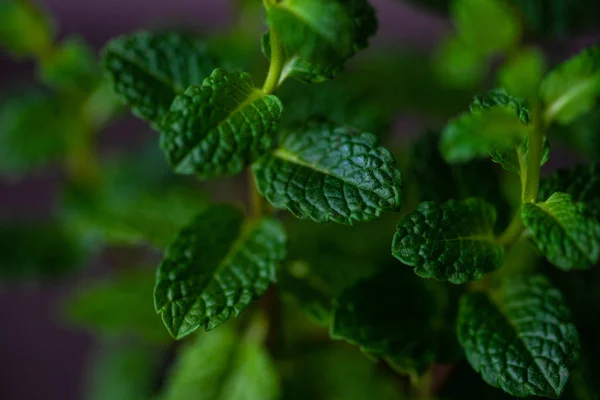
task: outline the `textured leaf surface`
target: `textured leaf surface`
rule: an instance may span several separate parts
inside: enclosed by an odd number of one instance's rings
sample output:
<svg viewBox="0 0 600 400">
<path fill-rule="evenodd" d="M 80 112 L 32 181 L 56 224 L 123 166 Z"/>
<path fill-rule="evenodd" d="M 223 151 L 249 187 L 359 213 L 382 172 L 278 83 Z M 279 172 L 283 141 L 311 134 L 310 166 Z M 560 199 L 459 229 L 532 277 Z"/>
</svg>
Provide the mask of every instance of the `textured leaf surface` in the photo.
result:
<svg viewBox="0 0 600 400">
<path fill-rule="evenodd" d="M 557 67 L 546 76 L 541 85 L 540 96 L 546 105 L 545 116 L 547 121 L 555 120 L 562 124 L 568 124 L 582 115 L 593 107 L 600 92 L 600 45 L 585 50 Z"/>
<path fill-rule="evenodd" d="M 453 3 L 451 10 L 452 16 L 457 28 L 459 36 L 472 48 L 481 54 L 488 55 L 510 49 L 520 40 L 521 28 L 519 19 L 506 4 L 499 0 L 458 0 Z"/>
<path fill-rule="evenodd" d="M 561 192 L 571 194 L 573 202 L 580 202 L 585 204 L 585 214 L 600 220 L 600 162 L 596 162 L 589 165 L 578 165 L 571 168 L 557 170 L 551 175 L 545 178 L 540 182 L 539 195 L 539 200 L 543 201 L 547 199 L 555 192 Z"/>
<path fill-rule="evenodd" d="M 67 143 L 67 137 L 77 129 L 77 123 L 71 119 L 71 115 L 59 98 L 55 96 L 36 91 L 22 93 L 8 98 L 3 103 L 0 109 L 0 174 L 17 177 L 41 167 L 58 158 L 64 153 Z"/>
<path fill-rule="evenodd" d="M 174 170 L 181 174 L 195 174 L 202 178 L 211 178 L 226 175 L 237 175 L 250 163 L 266 152 L 272 147 L 283 109 L 282 104 L 276 96 L 268 95 L 253 86 L 250 74 L 238 72 L 229 73 L 217 68 L 201 86 L 191 86 L 181 95 L 176 98 L 171 108 L 164 118 L 162 126 L 161 146 Z"/>
<path fill-rule="evenodd" d="M 202 326 L 207 330 L 211 330 L 232 316 L 237 316 L 255 299 L 264 293 L 270 284 L 276 280 L 275 271 L 277 263 L 283 260 L 285 252 L 285 233 L 282 226 L 276 221 L 271 219 L 244 222 L 244 218 L 241 212 L 228 206 L 215 206 L 209 208 L 193 220 L 191 224 L 183 229 L 175 240 L 166 250 L 164 259 L 158 268 L 154 296 L 156 310 L 161 316 L 169 332 L 176 338 L 182 338 Z"/>
<path fill-rule="evenodd" d="M 531 395 L 558 398 L 566 386 L 570 372 L 577 361 L 579 350 L 579 338 L 575 327 L 570 321 L 570 313 L 560 292 L 555 288 L 542 276 L 516 278 L 505 283 L 499 292 L 491 298 L 482 293 L 469 293 L 462 299 L 459 312 L 458 327 L 458 336 L 470 364 L 491 385 L 502 389 L 512 395 L 522 397 Z"/>
<path fill-rule="evenodd" d="M 307 82 L 320 82 L 333 78 L 347 60 L 359 50 L 367 47 L 369 38 L 376 32 L 377 24 L 374 10 L 366 0 L 325 0 L 321 1 L 305 0 L 287 0 L 279 1 L 267 0 L 267 17 L 270 28 L 278 33 L 281 37 L 286 55 L 286 62 L 282 76 L 292 76 Z M 266 55 L 270 57 L 269 44 L 270 40 L 267 34 L 263 39 L 263 48 Z"/>
<path fill-rule="evenodd" d="M 465 113 L 453 120 L 444 128 L 440 144 L 440 150 L 447 162 L 454 163 L 465 162 L 475 158 L 487 157 L 492 152 L 510 151 L 520 145 L 525 139 L 530 128 L 529 124 L 530 120 L 528 108 L 522 102 L 508 95 L 503 90 L 495 90 L 475 98 L 470 107 L 471 113 Z"/>
<path fill-rule="evenodd" d="M 113 83 L 115 92 L 119 95 L 124 103 L 131 107 L 134 114 L 143 119 L 159 124 L 163 114 L 168 111 L 175 96 L 182 93 L 191 85 L 200 85 L 216 66 L 214 58 L 204 45 L 193 37 L 173 32 L 151 33 L 147 31 L 114 39 L 107 45 L 104 55 L 104 66 L 109 77 Z"/>
<path fill-rule="evenodd" d="M 152 296 L 154 285 L 155 275 L 153 269 L 140 269 L 123 273 L 110 280 L 96 282 L 78 290 L 68 301 L 66 309 L 66 314 L 69 321 L 77 325 L 86 327 L 97 333 L 101 333 L 111 336 L 133 334 L 152 340 L 166 341 L 168 336 L 165 331 L 160 319 L 154 311 L 152 304 Z"/>
<path fill-rule="evenodd" d="M 377 356 L 384 357 L 405 371 L 422 372 L 430 362 L 434 360 L 436 353 L 437 339 L 434 325 L 440 314 L 435 291 L 428 285 L 434 283 L 421 280 L 411 274 L 407 275 L 404 271 L 394 268 L 363 280 L 345 291 L 335 300 L 331 336 L 336 339 L 343 339 L 360 346 L 363 351 Z"/>
<path fill-rule="evenodd" d="M 348 127 L 337 127 L 327 122 L 311 121 L 305 126 L 292 131 L 277 150 L 262 158 L 253 167 L 259 191 L 277 208 L 286 208 L 297 217 L 318 222 L 332 221 L 349 224 L 355 221 L 366 221 L 378 218 L 384 210 L 394 210 L 400 207 L 402 179 L 390 152 L 379 145 L 376 137 L 368 133 L 363 133 Z"/>
<path fill-rule="evenodd" d="M 486 273 L 492 271 L 501 265 L 504 257 L 504 248 L 496 244 L 493 231 L 496 220 L 496 210 L 483 200 L 471 198 L 463 201 L 452 200 L 442 204 L 431 202 L 421 203 L 416 210 L 403 218 L 398 225 L 392 246 L 392 254 L 402 262 L 415 268 L 415 272 L 421 277 L 447 281 L 458 284 L 481 278 Z"/>
<path fill-rule="evenodd" d="M 257 328 L 253 331 L 251 326 L 245 337 L 241 337 L 228 325 L 208 334 L 201 334 L 188 346 L 183 348 L 168 382 L 164 397 L 165 400 L 275 400 L 279 393 L 279 385 L 276 367 L 262 344 L 265 332 Z"/>
<path fill-rule="evenodd" d="M 25 0 L 4 0 L 0 2 L 0 46 L 4 47 L 9 51 L 17 56 L 32 55 L 40 55 L 48 49 L 49 49 L 54 38 L 54 28 L 53 24 L 45 13 L 35 5 L 33 1 Z"/>
<path fill-rule="evenodd" d="M 540 251 L 552 263 L 560 268 L 565 270 L 591 267 L 595 265 L 600 257 L 600 222 L 592 218 L 586 218 L 580 203 L 574 203 L 570 194 L 557 192 L 544 202 L 533 204 L 525 204 L 522 209 L 522 218 L 525 225 L 532 234 L 532 238 Z"/>
</svg>

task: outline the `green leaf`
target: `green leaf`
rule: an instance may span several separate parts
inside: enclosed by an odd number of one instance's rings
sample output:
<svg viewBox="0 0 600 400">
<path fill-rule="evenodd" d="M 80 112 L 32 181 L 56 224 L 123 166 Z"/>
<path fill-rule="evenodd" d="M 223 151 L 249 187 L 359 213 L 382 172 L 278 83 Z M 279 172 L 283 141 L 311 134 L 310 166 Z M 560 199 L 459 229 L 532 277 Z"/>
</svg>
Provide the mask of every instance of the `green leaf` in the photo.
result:
<svg viewBox="0 0 600 400">
<path fill-rule="evenodd" d="M 109 42 L 104 51 L 104 67 L 113 84 L 114 89 L 124 103 L 128 105 L 136 116 L 160 126 L 160 119 L 169 109 L 176 95 L 181 94 L 191 85 L 200 85 L 216 66 L 213 55 L 207 50 L 206 46 L 194 37 L 174 32 L 140 32 L 132 35 L 119 37 Z"/>
<path fill-rule="evenodd" d="M 148 400 L 151 396 L 154 383 L 158 358 L 156 352 L 146 346 L 117 343 L 108 343 L 102 345 L 92 358 L 92 364 L 89 372 L 86 399 L 93 400 Z"/>
<path fill-rule="evenodd" d="M 502 389 L 513 396 L 524 397 L 533 395 L 554 398 L 559 398 L 567 383 L 570 372 L 574 367 L 579 353 L 579 338 L 575 327 L 570 321 L 570 313 L 559 290 L 555 288 L 542 276 L 515 278 L 505 283 L 498 292 L 490 297 L 478 292 L 467 294 L 461 301 L 458 320 L 458 338 L 472 367 L 481 374 L 484 380 L 491 385 Z"/>
<path fill-rule="evenodd" d="M 586 214 L 600 220 L 600 162 L 596 162 L 589 165 L 579 165 L 566 169 L 560 169 L 556 171 L 551 175 L 541 180 L 539 191 L 539 200 L 542 201 L 548 198 L 555 192 L 561 192 L 570 194 L 573 202 L 580 202 L 585 204 L 585 210 Z"/>
<path fill-rule="evenodd" d="M 101 76 L 93 49 L 82 40 L 78 38 L 71 38 L 62 43 L 50 56 L 42 60 L 41 67 L 39 72 L 43 81 L 59 89 L 73 90 L 87 95 L 99 82 Z"/>
<path fill-rule="evenodd" d="M 266 332 L 265 321 L 260 321 L 260 326 L 255 322 L 248 330 L 245 336 L 241 337 L 228 325 L 216 331 L 200 335 L 189 345 L 183 349 L 168 381 L 165 393 L 164 400 L 272 400 L 278 399 L 279 389 L 277 370 L 267 351 L 262 345 Z"/>
<path fill-rule="evenodd" d="M 584 50 L 580 53 L 557 67 L 544 78 L 540 91 L 540 96 L 545 104 L 545 121 L 556 121 L 562 124 L 569 124 L 594 107 L 597 97 L 600 93 L 600 46 L 595 46 Z"/>
<path fill-rule="evenodd" d="M 368 46 L 368 40 L 377 31 L 377 22 L 374 10 L 366 0 L 326 0 L 317 2 L 310 0 L 267 0 L 265 4 L 267 9 L 267 19 L 271 30 L 276 32 L 281 38 L 286 56 L 282 79 L 291 76 L 307 82 L 321 82 L 333 78 L 343 67 L 344 63 L 358 51 Z M 270 35 L 263 37 L 263 48 L 266 56 L 270 59 Z"/>
<path fill-rule="evenodd" d="M 397 268 L 391 268 L 386 271 L 361 281 L 345 291 L 335 300 L 331 336 L 335 339 L 344 339 L 361 347 L 362 351 L 379 357 L 383 357 L 397 368 L 405 372 L 421 374 L 436 357 L 438 336 L 435 327 L 441 317 L 440 300 L 433 282 L 423 281 Z"/>
<path fill-rule="evenodd" d="M 351 225 L 355 221 L 366 221 L 376 219 L 386 210 L 395 210 L 400 207 L 402 180 L 401 175 L 390 152 L 379 145 L 376 136 L 347 127 L 337 127 L 331 123 L 313 120 L 289 133 L 279 148 L 259 160 L 253 167 L 259 192 L 275 207 L 288 209 L 291 213 L 299 218 L 322 222 L 332 221 Z"/>
<path fill-rule="evenodd" d="M 460 37 L 472 48 L 482 55 L 488 56 L 498 52 L 510 50 L 519 42 L 522 33 L 519 19 L 507 5 L 502 0 L 456 0 L 450 9 Z"/>
<path fill-rule="evenodd" d="M 237 316 L 255 299 L 262 295 L 271 283 L 276 280 L 275 274 L 276 264 L 284 259 L 286 237 L 284 229 L 277 221 L 267 218 L 255 221 L 244 221 L 243 213 L 229 206 L 212 206 L 199 215 L 186 227 L 181 231 L 173 243 L 166 249 L 164 259 L 158 268 L 154 295 L 155 307 L 172 336 L 179 339 L 191 333 L 202 326 L 208 331 L 213 329 L 233 316 Z"/>
<path fill-rule="evenodd" d="M 482 55 L 475 51 L 463 40 L 457 37 L 449 37 L 442 41 L 435 53 L 434 58 L 434 67 L 438 78 L 444 85 L 455 88 L 473 88 L 482 82 L 485 76 L 488 65 L 487 59 Z"/>
<path fill-rule="evenodd" d="M 480 96 L 476 96 L 471 106 L 471 113 L 465 113 L 450 122 L 444 129 L 440 144 L 440 150 L 447 163 L 461 163 L 476 158 L 481 158 L 489 156 L 490 152 L 501 152 L 508 151 L 523 143 L 530 129 L 530 120 L 528 108 L 520 101 L 508 95 L 503 90 L 495 90 Z"/>
<path fill-rule="evenodd" d="M 67 230 L 57 222 L 23 221 L 5 221 L 0 224 L 0 276 L 5 279 L 14 280 L 29 280 L 55 278 L 65 275 L 83 264 L 87 250 L 79 238 L 71 236 Z"/>
<path fill-rule="evenodd" d="M 600 222 L 592 218 L 586 218 L 580 203 L 573 202 L 571 195 L 566 193 L 556 192 L 544 202 L 533 204 L 524 204 L 521 215 L 524 223 L 531 233 L 533 240 L 541 253 L 553 264 L 564 270 L 589 268 L 595 265 L 600 257 Z"/>
<path fill-rule="evenodd" d="M 35 55 L 40 56 L 46 52 L 51 48 L 54 37 L 54 27 L 52 22 L 48 16 L 33 1 L 27 0 L 2 0 L 0 3 L 0 46 L 4 47 L 10 52 L 18 56 L 26 56 Z"/>
<path fill-rule="evenodd" d="M 152 298 L 155 276 L 154 270 L 149 269 L 139 269 L 130 271 L 125 271 L 108 280 L 98 281 L 80 288 L 67 301 L 65 311 L 66 317 L 71 323 L 88 328 L 95 332 L 109 336 L 126 335 L 136 335 L 154 341 L 165 341 L 168 337 L 159 318 L 154 311 L 152 304 Z"/>
<path fill-rule="evenodd" d="M 211 178 L 227 175 L 235 175 L 241 172 L 246 166 L 271 149 L 276 134 L 283 109 L 282 104 L 276 96 L 266 94 L 261 90 L 254 87 L 249 74 L 240 72 L 231 73 L 218 69 L 200 86 L 192 86 L 176 98 L 171 108 L 164 118 L 162 125 L 161 145 L 173 169 L 179 174 L 195 174 L 201 178 Z"/>
<path fill-rule="evenodd" d="M 499 72 L 498 80 L 501 87 L 505 88 L 508 92 L 517 97 L 533 101 L 537 99 L 540 84 L 546 69 L 546 61 L 543 53 L 536 48 L 524 48 L 511 56 L 502 67 Z"/>
<path fill-rule="evenodd" d="M 53 95 L 35 91 L 28 91 L 5 99 L 0 110 L 0 174 L 14 177 L 18 177 L 46 165 L 50 162 L 59 159 L 64 153 L 69 135 L 77 133 L 77 124 L 72 118 L 61 99 Z"/>
<path fill-rule="evenodd" d="M 471 198 L 463 201 L 452 200 L 442 204 L 431 202 L 421 203 L 416 210 L 403 218 L 398 225 L 392 246 L 392 254 L 402 262 L 415 268 L 415 273 L 424 278 L 432 278 L 458 284 L 479 279 L 486 273 L 494 270 L 501 266 L 504 258 L 504 248 L 497 244 L 493 233 L 496 220 L 496 209 L 481 199 Z"/>
<path fill-rule="evenodd" d="M 526 166 L 529 153 L 529 137 L 526 137 L 520 144 L 512 149 L 504 150 L 499 151 L 495 150 L 490 153 L 493 161 L 502 165 L 505 170 L 519 174 L 522 170 L 521 165 Z M 546 137 L 543 137 L 542 152 L 540 163 L 542 166 L 546 164 L 550 157 L 550 147 L 549 142 Z"/>
</svg>

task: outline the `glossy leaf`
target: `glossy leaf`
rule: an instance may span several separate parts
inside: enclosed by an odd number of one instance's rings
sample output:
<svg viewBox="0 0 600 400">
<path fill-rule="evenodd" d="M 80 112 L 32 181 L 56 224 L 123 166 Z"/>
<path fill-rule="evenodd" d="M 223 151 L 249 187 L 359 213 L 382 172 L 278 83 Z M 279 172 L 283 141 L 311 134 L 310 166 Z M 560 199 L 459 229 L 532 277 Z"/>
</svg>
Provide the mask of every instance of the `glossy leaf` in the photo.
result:
<svg viewBox="0 0 600 400">
<path fill-rule="evenodd" d="M 317 2 L 310 0 L 267 0 L 265 4 L 267 9 L 267 18 L 270 29 L 276 31 L 281 38 L 286 58 L 282 79 L 289 75 L 307 82 L 321 82 L 333 78 L 341 69 L 346 61 L 359 50 L 367 47 L 369 38 L 376 32 L 377 26 L 375 12 L 366 0 L 326 0 Z M 263 48 L 266 55 L 270 59 L 270 38 L 267 34 L 263 40 Z"/>
<path fill-rule="evenodd" d="M 571 168 L 561 169 L 557 170 L 553 174 L 542 179 L 540 183 L 539 194 L 538 200 L 543 201 L 549 198 L 554 192 L 562 192 L 571 195 L 573 202 L 580 202 L 585 204 L 585 210 L 586 214 L 600 220 L 600 162 L 596 162 L 589 165 L 577 165 Z"/>
<path fill-rule="evenodd" d="M 98 281 L 80 288 L 68 300 L 66 307 L 66 316 L 71 323 L 88 328 L 94 332 L 110 336 L 125 335 L 135 335 L 154 341 L 166 341 L 168 337 L 159 318 L 154 311 L 152 304 L 152 296 L 154 285 L 155 275 L 153 269 L 139 269 L 131 271 L 126 271 L 109 280 Z"/>
<path fill-rule="evenodd" d="M 453 3 L 451 10 L 452 16 L 457 28 L 459 36 L 472 48 L 481 54 L 489 55 L 502 51 L 509 50 L 518 43 L 521 35 L 521 26 L 517 16 L 502 0 L 458 0 Z"/>
<path fill-rule="evenodd" d="M 158 268 L 154 296 L 155 307 L 172 336 L 179 339 L 191 333 L 201 326 L 210 331 L 233 316 L 237 316 L 255 299 L 264 293 L 270 284 L 276 280 L 275 271 L 277 264 L 284 258 L 286 237 L 282 226 L 277 221 L 267 218 L 255 221 L 245 221 L 241 212 L 229 206 L 215 206 L 209 208 L 198 216 L 186 227 L 180 233 L 173 243 L 166 249 L 164 259 Z"/>
<path fill-rule="evenodd" d="M 470 364 L 478 372 L 488 384 L 502 389 L 513 396 L 524 397 L 533 395 L 554 398 L 559 398 L 567 383 L 570 373 L 578 358 L 580 344 L 576 328 L 570 321 L 570 313 L 560 292 L 555 288 L 543 276 L 518 277 L 504 283 L 499 292 L 490 297 L 478 292 L 467 294 L 461 301 L 458 322 L 458 336 Z"/>
<path fill-rule="evenodd" d="M 217 68 L 201 86 L 191 86 L 183 94 L 178 96 L 163 120 L 162 127 L 161 146 L 175 172 L 182 174 L 195 174 L 201 178 L 212 178 L 227 175 L 237 175 L 249 164 L 272 148 L 283 109 L 282 104 L 276 96 L 265 94 L 262 90 L 254 88 L 250 74 L 238 72 L 230 73 Z"/>
<path fill-rule="evenodd" d="M 18 56 L 28 56 L 35 55 L 40 56 L 52 47 L 51 46 L 54 37 L 54 27 L 52 22 L 44 12 L 34 1 L 26 0 L 4 0 L 0 2 L 0 46 L 4 47 L 10 52 Z"/>
<path fill-rule="evenodd" d="M 593 107 L 600 92 L 600 45 L 585 50 L 558 66 L 545 77 L 541 86 L 540 95 L 545 104 L 545 118 L 547 122 L 556 121 L 562 124 L 568 124 L 587 112 Z"/>
<path fill-rule="evenodd" d="M 504 258 L 504 248 L 496 243 L 493 231 L 496 220 L 496 210 L 483 200 L 472 198 L 460 202 L 452 200 L 442 204 L 431 202 L 421 203 L 416 210 L 404 217 L 398 225 L 392 246 L 392 254 L 402 262 L 415 268 L 415 273 L 421 277 L 447 281 L 457 284 L 479 279 L 486 273 L 500 267 Z"/>
<path fill-rule="evenodd" d="M 402 371 L 419 374 L 436 358 L 438 335 L 434 327 L 437 319 L 441 316 L 437 297 L 431 282 L 426 282 L 395 268 L 391 269 L 361 281 L 345 291 L 335 300 L 331 336 L 335 339 L 344 339 L 359 346 L 362 351 L 379 357 L 383 357 Z"/>
<path fill-rule="evenodd" d="M 544 202 L 533 204 L 525 204 L 522 209 L 522 218 L 525 225 L 531 233 L 532 239 L 542 254 L 553 264 L 564 270 L 586 268 L 594 266 L 600 258 L 600 223 L 595 219 L 586 217 L 580 203 L 574 203 L 570 194 L 555 192 Z"/>
<path fill-rule="evenodd" d="M 503 91 L 495 90 L 475 98 L 471 105 L 471 110 L 469 114 L 465 113 L 450 122 L 444 129 L 440 144 L 440 150 L 446 161 L 450 163 L 459 163 L 468 161 L 475 158 L 487 157 L 492 151 L 497 152 L 509 151 L 523 142 L 527 136 L 530 126 L 529 110 L 522 102 L 508 95 Z"/>
<path fill-rule="evenodd" d="M 366 221 L 378 218 L 384 210 L 397 210 L 401 204 L 402 178 L 390 152 L 379 145 L 376 136 L 347 127 L 337 127 L 333 124 L 321 121 L 312 121 L 290 132 L 279 148 L 259 160 L 253 167 L 259 192 L 275 207 L 288 209 L 291 213 L 300 218 L 321 222 L 331 221 L 350 224 L 356 221 Z"/>
<path fill-rule="evenodd" d="M 256 321 L 248 330 L 245 335 L 241 337 L 229 326 L 225 326 L 218 330 L 207 334 L 198 335 L 193 342 L 183 348 L 169 378 L 163 398 L 169 400 L 274 400 L 278 398 L 279 388 L 277 370 L 267 351 L 262 345 L 266 333 L 264 326 L 256 326 Z"/>
<path fill-rule="evenodd" d="M 134 114 L 159 126 L 161 117 L 168 111 L 176 95 L 181 94 L 191 85 L 200 85 L 216 66 L 214 58 L 205 45 L 193 37 L 174 32 L 141 32 L 132 35 L 119 37 L 109 42 L 104 51 L 104 67 L 113 84 L 114 89 L 124 103 L 131 107 Z"/>
</svg>

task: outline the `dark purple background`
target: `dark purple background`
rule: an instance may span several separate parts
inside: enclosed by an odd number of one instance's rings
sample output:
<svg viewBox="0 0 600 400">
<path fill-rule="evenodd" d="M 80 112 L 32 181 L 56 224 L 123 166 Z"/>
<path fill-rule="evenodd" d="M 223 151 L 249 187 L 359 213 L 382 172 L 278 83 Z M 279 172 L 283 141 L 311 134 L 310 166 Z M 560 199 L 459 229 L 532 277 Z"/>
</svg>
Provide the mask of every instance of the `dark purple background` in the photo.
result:
<svg viewBox="0 0 600 400">
<path fill-rule="evenodd" d="M 85 364 L 94 346 L 93 338 L 84 332 L 68 329 L 57 316 L 59 302 L 85 276 L 77 280 L 27 287 L 10 287 L 0 282 L 0 400 L 71 400 L 83 398 L 85 382 Z M 231 1 L 217 0 L 108 0 L 101 1 L 66 0 L 46 0 L 42 2 L 54 14 L 59 24 L 59 36 L 78 34 L 99 48 L 112 36 L 141 28 L 153 28 L 182 24 L 201 31 L 227 30 L 233 23 L 234 10 Z M 430 48 L 449 27 L 448 22 L 425 14 L 398 1 L 390 0 L 371 0 L 379 11 L 380 29 L 375 43 L 396 44 L 400 47 Z M 44 215 L 51 209 L 55 192 L 53 184 L 59 177 L 56 171 L 48 170 L 19 183 L 0 182 L 0 218 L 17 215 L 34 217 Z M 14 63 L 4 55 L 0 55 L 0 96 L 3 88 L 12 87 L 19 81 L 27 82 L 32 79 L 33 69 L 29 63 Z M 104 257 L 87 270 L 92 272 L 111 262 Z"/>
</svg>

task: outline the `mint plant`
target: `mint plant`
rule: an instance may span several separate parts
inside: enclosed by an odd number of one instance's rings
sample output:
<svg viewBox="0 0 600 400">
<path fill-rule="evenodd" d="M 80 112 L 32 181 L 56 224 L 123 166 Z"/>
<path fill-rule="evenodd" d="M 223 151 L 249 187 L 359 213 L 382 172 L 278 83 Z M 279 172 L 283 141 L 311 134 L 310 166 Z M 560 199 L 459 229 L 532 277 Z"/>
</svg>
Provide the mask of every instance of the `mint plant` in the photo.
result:
<svg viewBox="0 0 600 400">
<path fill-rule="evenodd" d="M 30 274 L 48 257 L 58 267 L 53 249 L 72 249 L 82 257 L 114 245 L 149 245 L 163 254 L 158 267 L 142 268 L 146 261 L 73 294 L 66 308 L 69 319 L 106 337 L 106 351 L 94 369 L 92 392 L 100 399 L 236 399 L 321 398 L 432 399 L 538 397 L 588 400 L 599 395 L 595 359 L 600 305 L 596 290 L 600 252 L 600 183 L 597 153 L 582 151 L 586 163 L 542 175 L 555 145 L 579 149 L 593 142 L 600 90 L 600 46 L 592 46 L 549 69 L 543 52 L 524 39 L 535 12 L 521 1 L 469 0 L 422 2 L 450 11 L 456 29 L 431 57 L 435 64 L 406 69 L 423 78 L 417 87 L 439 82 L 433 91 L 404 100 L 393 84 L 404 79 L 393 56 L 387 63 L 367 58 L 364 67 L 346 67 L 377 31 L 376 12 L 367 0 L 263 0 L 268 31 L 261 36 L 258 28 L 218 38 L 203 38 L 181 31 L 139 32 L 115 38 L 105 46 L 98 66 L 83 42 L 69 39 L 56 46 L 47 17 L 28 1 L 11 0 L 0 3 L 13 22 L 0 26 L 1 43 L 16 55 L 34 57 L 48 90 L 4 103 L 1 171 L 15 177 L 53 159 L 64 159 L 65 191 L 55 217 L 60 233 L 35 253 L 9 251 L 9 275 Z M 107 162 L 93 144 L 94 135 L 120 114 L 119 102 L 147 124 L 153 135 L 150 152 Z M 431 117 L 430 128 L 407 148 L 396 148 L 386 135 L 396 112 L 407 103 Z M 256 60 L 238 51 L 252 33 L 269 66 L 261 71 Z M 223 187 L 214 182 L 232 181 L 248 188 L 245 198 L 237 190 L 233 202 L 215 201 Z M 58 137 L 35 142 L 40 148 L 18 142 L 36 136 L 39 122 Z M 168 345 L 179 355 L 166 369 L 158 360 Z M 12 228 L 0 234 L 16 250 L 21 237 Z M 242 0 L 240 10 L 252 16 L 261 5 Z M 213 197 L 193 188 L 196 181 L 209 182 Z M 462 107 L 466 92 L 473 99 Z"/>
</svg>

